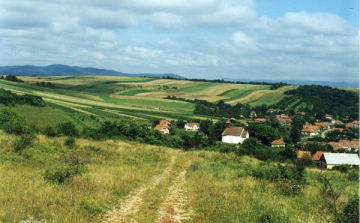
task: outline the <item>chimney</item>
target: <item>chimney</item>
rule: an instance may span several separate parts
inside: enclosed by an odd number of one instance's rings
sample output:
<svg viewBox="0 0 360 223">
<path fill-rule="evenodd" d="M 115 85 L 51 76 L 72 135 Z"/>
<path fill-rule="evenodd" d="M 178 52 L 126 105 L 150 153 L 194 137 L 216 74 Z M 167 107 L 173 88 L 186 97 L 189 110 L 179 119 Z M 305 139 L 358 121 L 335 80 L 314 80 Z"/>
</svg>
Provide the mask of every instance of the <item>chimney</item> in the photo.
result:
<svg viewBox="0 0 360 223">
<path fill-rule="evenodd" d="M 231 123 L 228 119 L 226 123 L 226 128 L 230 128 Z"/>
</svg>

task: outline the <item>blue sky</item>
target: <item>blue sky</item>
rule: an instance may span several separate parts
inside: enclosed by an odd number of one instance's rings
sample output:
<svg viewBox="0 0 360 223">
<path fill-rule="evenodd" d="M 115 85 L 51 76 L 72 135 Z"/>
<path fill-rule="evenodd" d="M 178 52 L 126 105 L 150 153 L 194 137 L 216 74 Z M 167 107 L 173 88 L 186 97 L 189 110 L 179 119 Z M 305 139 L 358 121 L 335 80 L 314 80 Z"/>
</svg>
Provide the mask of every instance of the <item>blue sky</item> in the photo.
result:
<svg viewBox="0 0 360 223">
<path fill-rule="evenodd" d="M 359 1 L 351 0 L 321 0 L 317 1 L 281 0 L 142 0 L 104 1 L 100 0 L 56 1 L 34 0 L 27 1 L 13 0 L 0 0 L 0 65 L 23 65 L 28 64 L 44 66 L 52 64 L 65 64 L 79 66 L 89 66 L 114 70 L 130 73 L 173 73 L 190 78 L 222 78 L 243 79 L 298 80 L 359 82 Z"/>
</svg>

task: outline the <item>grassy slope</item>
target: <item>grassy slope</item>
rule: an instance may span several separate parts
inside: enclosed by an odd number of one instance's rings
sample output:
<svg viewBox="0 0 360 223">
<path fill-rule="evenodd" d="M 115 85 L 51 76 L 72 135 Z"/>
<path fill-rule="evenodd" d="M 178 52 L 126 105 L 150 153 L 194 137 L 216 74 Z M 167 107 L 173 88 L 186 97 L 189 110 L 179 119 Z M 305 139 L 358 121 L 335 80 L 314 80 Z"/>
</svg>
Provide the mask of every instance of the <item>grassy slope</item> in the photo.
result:
<svg viewBox="0 0 360 223">
<path fill-rule="evenodd" d="M 142 196 L 143 202 L 139 207 L 139 213 L 134 215 L 137 222 L 151 222 L 157 219 L 159 211 L 181 171 L 186 170 L 186 180 L 182 192 L 186 195 L 184 209 L 191 213 L 189 222 L 259 222 L 264 219 L 273 222 L 319 222 L 324 221 L 318 213 L 320 198 L 320 186 L 316 179 L 319 174 L 325 174 L 338 179 L 339 184 L 350 183 L 340 198 L 341 202 L 346 202 L 348 195 L 358 195 L 358 181 L 348 181 L 345 174 L 329 171 L 320 172 L 316 169 L 307 169 L 306 179 L 308 183 L 300 194 L 295 196 L 283 194 L 281 185 L 265 180 L 260 180 L 252 177 L 247 173 L 252 168 L 262 162 L 248 157 L 238 157 L 232 154 L 223 154 L 216 152 L 194 151 L 186 152 L 160 147 L 111 140 L 100 142 L 90 140 L 76 139 L 76 148 L 70 149 L 64 146 L 65 138 L 48 138 L 40 135 L 33 146 L 25 150 L 21 156 L 13 152 L 12 147 L 14 136 L 8 135 L 1 132 L 0 137 L 1 146 L 0 155 L 0 221 L 7 222 L 19 222 L 23 220 L 45 220 L 49 222 L 83 222 L 96 221 L 103 216 L 105 211 L 110 210 L 131 192 L 143 186 L 148 186 L 154 176 L 161 174 L 170 161 L 171 157 L 176 157 L 175 164 L 168 175 L 163 175 L 163 180 L 156 186 L 145 191 Z M 47 182 L 41 177 L 45 170 L 57 167 L 62 161 L 64 156 L 75 152 L 81 159 L 86 161 L 89 171 L 85 175 L 76 177 L 67 183 L 60 185 Z M 190 167 L 184 164 L 191 161 Z"/>
<path fill-rule="evenodd" d="M 73 120 L 69 115 L 62 110 L 49 107 L 38 107 L 26 105 L 20 105 L 22 106 L 17 105 L 17 106 L 11 108 L 15 111 L 26 118 L 27 123 L 36 125 L 37 126 L 41 128 L 45 127 L 49 125 L 51 126 L 55 126 L 60 123 L 67 122 L 72 122 L 79 128 L 81 127 L 78 123 Z M 5 106 L 0 105 L 0 109 L 1 109 Z"/>
</svg>

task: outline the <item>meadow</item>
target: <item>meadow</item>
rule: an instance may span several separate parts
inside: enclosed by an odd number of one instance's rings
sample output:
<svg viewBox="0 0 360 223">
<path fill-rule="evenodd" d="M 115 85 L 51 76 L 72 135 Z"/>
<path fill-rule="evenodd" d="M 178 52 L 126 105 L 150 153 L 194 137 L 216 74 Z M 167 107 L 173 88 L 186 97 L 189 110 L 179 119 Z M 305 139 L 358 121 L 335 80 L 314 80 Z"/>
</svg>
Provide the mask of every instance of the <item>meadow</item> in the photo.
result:
<svg viewBox="0 0 360 223">
<path fill-rule="evenodd" d="M 277 168 L 275 163 L 263 162 L 248 156 L 238 156 L 232 153 L 225 153 L 202 151 L 185 151 L 118 140 L 96 141 L 76 138 L 74 145 L 67 145 L 67 137 L 48 137 L 38 134 L 33 145 L 25 149 L 21 154 L 14 152 L 13 145 L 17 137 L 0 131 L 0 178 L 0 222 L 36 221 L 43 222 L 110 222 L 114 221 L 127 222 L 171 222 L 175 219 L 179 219 L 183 222 L 324 222 L 321 211 L 328 211 L 320 178 L 325 175 L 330 179 L 335 190 L 342 193 L 336 203 L 338 209 L 342 211 L 351 198 L 358 196 L 358 180 L 351 178 L 349 174 L 333 171 L 320 171 L 315 167 L 305 169 L 305 182 L 295 192 L 289 184 L 284 181 L 271 180 L 268 176 L 274 175 L 273 171 Z M 51 174 L 81 164 L 84 171 L 60 183 Z M 292 163 L 284 163 L 285 168 L 291 168 Z"/>
</svg>

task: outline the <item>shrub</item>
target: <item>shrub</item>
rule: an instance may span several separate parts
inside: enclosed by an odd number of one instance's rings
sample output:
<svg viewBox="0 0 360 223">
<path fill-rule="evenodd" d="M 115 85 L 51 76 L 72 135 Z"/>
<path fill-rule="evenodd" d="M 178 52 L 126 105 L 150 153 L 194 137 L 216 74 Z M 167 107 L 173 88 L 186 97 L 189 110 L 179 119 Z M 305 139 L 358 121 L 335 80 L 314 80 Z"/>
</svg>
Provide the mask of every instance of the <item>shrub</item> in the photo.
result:
<svg viewBox="0 0 360 223">
<path fill-rule="evenodd" d="M 66 139 L 64 144 L 66 144 L 64 145 L 70 148 L 76 147 L 75 146 L 75 138 L 71 137 L 72 138 L 68 138 Z"/>
<path fill-rule="evenodd" d="M 331 169 L 334 170 L 341 172 L 346 173 L 351 169 L 349 168 L 352 166 L 349 165 L 339 165 L 335 166 Z"/>
<path fill-rule="evenodd" d="M 348 179 L 351 180 L 355 181 L 359 181 L 359 172 L 357 167 L 353 167 L 348 173 Z"/>
<path fill-rule="evenodd" d="M 47 126 L 43 129 L 43 133 L 47 136 L 51 137 L 55 137 L 59 135 L 59 134 L 53 126 L 47 125 L 49 126 Z"/>
<path fill-rule="evenodd" d="M 16 153 L 19 153 L 21 156 L 22 151 L 26 148 L 32 145 L 36 137 L 34 134 L 23 134 L 16 138 L 15 139 L 13 143 L 13 147 Z"/>
<path fill-rule="evenodd" d="M 51 167 L 51 168 L 46 170 L 43 174 L 43 178 L 48 181 L 61 184 L 65 183 L 72 179 L 73 177 L 77 175 L 81 175 L 87 172 L 88 170 L 83 159 L 80 155 L 80 154 L 76 152 L 72 152 L 67 156 L 65 156 L 61 159 L 59 164 Z"/>
<path fill-rule="evenodd" d="M 73 123 L 69 122 L 65 122 L 67 123 L 62 123 L 58 125 L 58 133 L 62 135 L 67 136 L 75 137 L 79 136 L 79 133 L 76 127 Z"/>
</svg>

